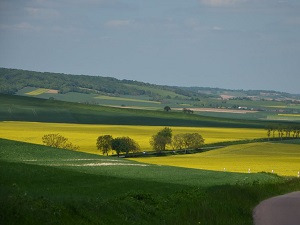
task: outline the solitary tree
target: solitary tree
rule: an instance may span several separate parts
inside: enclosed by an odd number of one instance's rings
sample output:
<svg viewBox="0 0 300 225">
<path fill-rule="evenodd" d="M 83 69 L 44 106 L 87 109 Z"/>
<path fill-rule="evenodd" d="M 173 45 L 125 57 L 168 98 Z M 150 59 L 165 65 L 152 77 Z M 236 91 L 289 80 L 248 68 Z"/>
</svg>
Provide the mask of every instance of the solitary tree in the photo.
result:
<svg viewBox="0 0 300 225">
<path fill-rule="evenodd" d="M 59 134 L 47 134 L 42 137 L 42 142 L 47 146 L 58 148 L 62 148 L 72 150 L 78 150 L 79 148 L 79 146 L 73 145 L 69 140 L 68 142 L 68 138 L 66 138 Z"/>
<path fill-rule="evenodd" d="M 171 109 L 169 106 L 165 106 L 164 109 L 164 111 L 168 112 L 172 110 Z"/>
<path fill-rule="evenodd" d="M 167 127 L 163 128 L 165 129 L 160 130 L 157 134 L 153 135 L 150 141 L 150 143 L 154 150 L 158 151 L 159 152 L 164 151 L 166 149 L 166 145 L 169 144 L 171 144 L 172 140 L 172 132 L 171 128 Z"/>
<path fill-rule="evenodd" d="M 113 139 L 111 135 L 102 135 L 104 136 L 99 136 L 97 139 L 96 145 L 98 150 L 101 150 L 103 154 L 104 156 L 104 154 L 108 155 L 108 153 L 112 148 L 112 141 Z"/>
<path fill-rule="evenodd" d="M 116 151 L 119 158 L 119 154 L 122 152 L 125 152 L 126 155 L 128 155 L 129 151 L 135 152 L 139 151 L 140 148 L 137 142 L 136 142 L 132 139 L 128 137 L 118 137 L 114 139 L 113 139 L 111 143 L 112 143 L 112 149 Z"/>
</svg>

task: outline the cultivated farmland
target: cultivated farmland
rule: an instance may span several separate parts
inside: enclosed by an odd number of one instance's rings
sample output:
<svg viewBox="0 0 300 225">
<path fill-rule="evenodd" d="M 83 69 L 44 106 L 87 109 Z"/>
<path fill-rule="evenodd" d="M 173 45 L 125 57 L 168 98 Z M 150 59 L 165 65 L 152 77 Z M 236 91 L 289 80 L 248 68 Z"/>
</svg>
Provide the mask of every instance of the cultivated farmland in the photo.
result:
<svg viewBox="0 0 300 225">
<path fill-rule="evenodd" d="M 0 224 L 7 224 L 108 224 L 123 224 L 127 225 L 154 224 L 176 225 L 193 224 L 227 225 L 238 224 L 252 224 L 252 208 L 262 200 L 268 197 L 300 189 L 299 178 L 289 179 L 275 175 L 289 175 L 294 177 L 298 169 L 298 162 L 300 157 L 298 152 L 299 142 L 252 143 L 243 145 L 233 142 L 230 146 L 198 154 L 184 154 L 168 151 L 175 156 L 152 157 L 150 153 L 146 153 L 147 158 L 133 158 L 138 161 L 100 156 L 95 144 L 98 136 L 108 134 L 114 137 L 129 136 L 139 143 L 143 151 L 150 151 L 149 138 L 168 125 L 173 131 L 173 135 L 181 133 L 201 133 L 207 145 L 227 145 L 229 141 L 250 142 L 254 139 L 267 138 L 266 126 L 283 126 L 290 127 L 296 123 L 253 120 L 244 119 L 239 121 L 232 113 L 228 119 L 172 112 L 125 109 L 58 101 L 53 99 L 46 99 L 0 95 L 0 137 L 12 140 L 0 139 L 0 202 Z M 83 152 L 58 149 L 37 145 L 42 143 L 42 136 L 50 133 L 58 133 L 66 137 Z M 84 98 L 82 93 L 69 93 L 63 95 L 72 98 Z M 100 101 L 122 101 L 122 97 L 106 97 Z M 137 98 L 138 104 L 150 104 L 147 99 Z M 23 141 L 28 143 L 12 141 L 11 140 Z M 27 92 L 36 90 L 32 88 Z M 269 173 L 258 173 L 264 171 Z"/>
<path fill-rule="evenodd" d="M 193 168 L 226 172 L 253 173 L 262 172 L 275 173 L 282 176 L 297 176 L 300 169 L 300 144 L 294 144 L 275 142 L 267 142 L 265 143 L 254 143 L 234 145 L 206 152 L 202 153 L 194 154 L 177 155 L 164 157 L 157 157 L 139 158 L 134 160 L 139 162 L 156 164 L 161 165 L 176 166 L 189 168 Z"/>
</svg>

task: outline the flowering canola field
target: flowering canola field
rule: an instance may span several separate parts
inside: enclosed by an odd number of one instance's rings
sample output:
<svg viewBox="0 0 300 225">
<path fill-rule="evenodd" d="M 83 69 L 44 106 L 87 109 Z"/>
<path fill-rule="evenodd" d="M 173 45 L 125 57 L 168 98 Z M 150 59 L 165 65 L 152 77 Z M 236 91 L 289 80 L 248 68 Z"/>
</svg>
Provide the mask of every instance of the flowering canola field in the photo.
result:
<svg viewBox="0 0 300 225">
<path fill-rule="evenodd" d="M 133 160 L 140 162 L 163 165 L 183 167 L 218 171 L 229 172 L 240 172 L 244 173 L 263 172 L 275 173 L 284 176 L 298 176 L 298 172 L 300 171 L 300 145 L 294 144 L 264 142 L 266 143 L 254 143 L 235 145 L 222 148 L 202 153 L 194 154 L 177 155 L 164 157 L 155 157 L 137 158 Z"/>
<path fill-rule="evenodd" d="M 163 128 L 162 126 L 150 126 L 116 125 L 97 125 L 54 123 L 26 122 L 0 122 L 0 138 L 8 139 L 38 144 L 42 144 L 42 136 L 51 133 L 58 133 L 66 137 L 74 144 L 79 146 L 81 151 L 97 154 L 100 152 L 96 148 L 96 140 L 98 136 L 109 134 L 115 137 L 127 136 L 132 138 L 138 142 L 143 151 L 152 150 L 149 141 L 152 135 L 156 134 L 159 130 Z M 196 132 L 201 134 L 205 140 L 205 143 L 213 143 L 225 141 L 242 140 L 247 139 L 262 138 L 266 137 L 266 131 L 263 129 L 237 128 L 209 128 L 187 127 L 171 127 L 173 131 L 173 134 L 181 133 Z"/>
</svg>

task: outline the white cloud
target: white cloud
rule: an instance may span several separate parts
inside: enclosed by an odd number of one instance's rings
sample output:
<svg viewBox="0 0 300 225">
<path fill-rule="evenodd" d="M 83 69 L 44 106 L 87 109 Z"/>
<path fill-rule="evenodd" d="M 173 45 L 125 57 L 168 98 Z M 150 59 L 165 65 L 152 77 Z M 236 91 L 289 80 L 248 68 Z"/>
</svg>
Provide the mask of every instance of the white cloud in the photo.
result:
<svg viewBox="0 0 300 225">
<path fill-rule="evenodd" d="M 238 3 L 244 2 L 247 0 L 200 0 L 201 2 L 202 3 L 206 5 L 215 6 L 215 7 L 222 6 L 232 5 Z"/>
<path fill-rule="evenodd" d="M 220 31 L 225 30 L 221 27 L 217 26 L 214 26 L 213 25 L 212 30 L 216 31 Z"/>
<path fill-rule="evenodd" d="M 41 28 L 37 26 L 35 26 L 27 22 L 19 22 L 21 23 L 13 24 L 0 24 L 0 29 L 12 30 L 23 31 L 37 31 L 41 30 Z"/>
<path fill-rule="evenodd" d="M 105 26 L 110 27 L 122 27 L 127 26 L 131 23 L 130 22 L 129 20 L 109 20 L 111 21 L 107 21 L 105 24 Z"/>
<path fill-rule="evenodd" d="M 42 8 L 26 7 L 25 10 L 30 16 L 33 16 L 47 18 L 56 18 L 60 15 L 58 11 L 51 9 Z"/>
</svg>

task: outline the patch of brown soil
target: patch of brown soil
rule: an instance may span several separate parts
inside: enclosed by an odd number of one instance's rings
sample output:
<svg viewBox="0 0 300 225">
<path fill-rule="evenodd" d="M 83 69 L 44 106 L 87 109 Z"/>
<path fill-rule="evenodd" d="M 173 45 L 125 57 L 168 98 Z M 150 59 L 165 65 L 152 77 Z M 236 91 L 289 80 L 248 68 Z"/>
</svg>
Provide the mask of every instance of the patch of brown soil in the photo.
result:
<svg viewBox="0 0 300 225">
<path fill-rule="evenodd" d="M 58 90 L 50 89 L 46 92 L 45 93 L 55 94 L 58 94 Z"/>
</svg>

